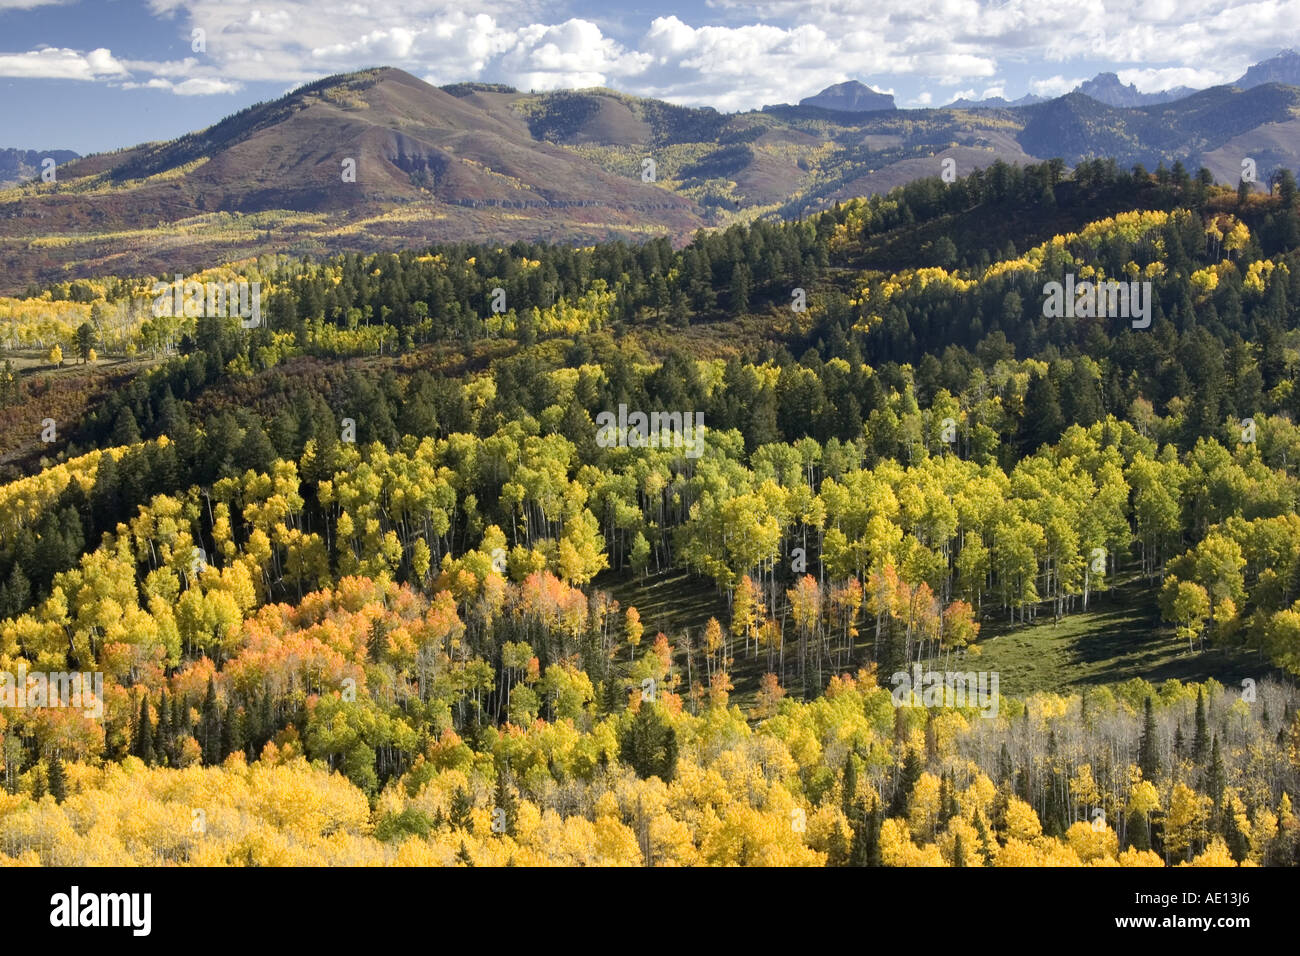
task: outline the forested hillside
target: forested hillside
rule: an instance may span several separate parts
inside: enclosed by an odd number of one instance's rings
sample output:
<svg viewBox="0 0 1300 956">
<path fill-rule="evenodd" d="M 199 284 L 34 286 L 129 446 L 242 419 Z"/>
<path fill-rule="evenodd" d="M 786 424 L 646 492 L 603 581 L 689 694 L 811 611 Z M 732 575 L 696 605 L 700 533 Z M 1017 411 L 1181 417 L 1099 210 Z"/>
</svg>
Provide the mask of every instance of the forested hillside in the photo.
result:
<svg viewBox="0 0 1300 956">
<path fill-rule="evenodd" d="M 103 718 L 60 707 L 0 710 L 0 850 L 4 862 L 914 865 L 1293 865 L 1299 862 L 1300 674 L 1300 238 L 1295 179 L 1283 171 L 1266 194 L 1216 188 L 1209 173 L 1053 162 L 922 181 L 801 220 L 698 233 L 690 244 L 446 245 L 395 254 L 245 260 L 183 277 L 184 283 L 258 282 L 261 319 L 175 312 L 170 276 L 82 278 L 0 301 L 0 670 L 102 672 Z M 1045 290 L 1065 278 L 1149 285 L 1146 320 L 1050 311 Z M 628 410 L 703 423 L 688 443 L 644 441 Z M 958 699 L 911 679 L 927 671 L 979 675 L 979 697 Z M 1044 655 L 1068 645 L 1070 679 L 1043 677 Z"/>
</svg>

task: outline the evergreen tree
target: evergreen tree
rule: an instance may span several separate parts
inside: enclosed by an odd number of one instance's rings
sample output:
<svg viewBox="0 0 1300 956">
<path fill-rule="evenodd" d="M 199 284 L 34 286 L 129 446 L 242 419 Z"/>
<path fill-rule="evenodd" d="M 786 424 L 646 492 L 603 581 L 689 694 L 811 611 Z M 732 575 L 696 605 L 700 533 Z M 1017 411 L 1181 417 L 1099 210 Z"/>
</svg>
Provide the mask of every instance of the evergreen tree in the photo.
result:
<svg viewBox="0 0 1300 956">
<path fill-rule="evenodd" d="M 1151 845 L 1148 818 L 1146 814 L 1130 810 L 1126 817 L 1125 824 L 1125 831 L 1127 846 L 1143 851 L 1151 849 Z"/>
<path fill-rule="evenodd" d="M 919 757 L 915 750 L 909 749 L 905 757 L 900 777 L 896 785 L 888 814 L 890 818 L 905 816 L 908 808 L 911 794 L 923 771 Z"/>
<path fill-rule="evenodd" d="M 142 697 L 132 748 L 133 755 L 137 757 L 147 766 L 152 764 L 154 760 L 154 731 L 153 722 L 149 712 L 148 695 Z"/>
<path fill-rule="evenodd" d="M 667 784 L 675 777 L 678 755 L 678 748 L 675 730 L 663 717 L 658 706 L 643 702 L 621 737 L 621 759 L 633 768 L 643 780 L 656 775 Z"/>
<path fill-rule="evenodd" d="M 199 737 L 203 765 L 216 765 L 222 761 L 222 724 L 221 713 L 216 694 L 214 677 L 210 676 L 200 718 Z"/>
<path fill-rule="evenodd" d="M 867 831 L 868 837 L 868 846 L 867 865 L 873 867 L 883 866 L 882 850 L 880 844 L 880 838 L 883 825 L 883 815 L 880 801 L 876 798 L 873 802 L 872 810 L 869 815 Z"/>
<path fill-rule="evenodd" d="M 869 815 L 864 800 L 858 799 L 853 802 L 848 818 L 853 833 L 849 853 L 848 866 L 862 867 L 869 865 L 870 850 Z"/>
<path fill-rule="evenodd" d="M 228 707 L 222 726 L 222 756 L 245 750 L 246 744 L 244 729 L 244 712 L 242 707 L 236 707 L 233 703 Z"/>
<path fill-rule="evenodd" d="M 1155 723 L 1151 698 L 1147 697 L 1144 704 L 1143 728 L 1140 741 L 1138 765 L 1142 771 L 1144 779 L 1153 781 L 1159 773 L 1160 766 Z"/>
<path fill-rule="evenodd" d="M 1198 765 L 1204 760 L 1209 741 L 1208 726 L 1203 688 L 1198 688 L 1195 716 L 1195 729 L 1193 741 L 1192 758 Z"/>
<path fill-rule="evenodd" d="M 174 764 L 174 737 L 172 729 L 171 712 L 171 706 L 165 687 L 161 694 L 155 737 L 155 753 L 160 766 L 170 766 Z"/>
<path fill-rule="evenodd" d="M 516 826 L 519 803 L 513 791 L 511 775 L 507 766 L 503 766 L 498 772 L 494 792 L 494 817 L 497 810 L 504 811 L 505 832 L 513 834 Z"/>
<path fill-rule="evenodd" d="M 1210 764 L 1204 776 L 1203 790 L 1209 795 L 1217 812 L 1222 807 L 1226 783 L 1226 772 L 1216 735 L 1212 738 Z"/>
<path fill-rule="evenodd" d="M 450 823 L 453 829 L 473 832 L 472 805 L 468 792 L 462 787 L 457 787 L 452 796 L 450 808 Z"/>
<path fill-rule="evenodd" d="M 981 866 L 991 866 L 993 862 L 993 849 L 988 831 L 982 814 L 977 812 L 975 816 L 975 827 L 979 842 L 977 853 Z"/>
<path fill-rule="evenodd" d="M 54 799 L 56 803 L 60 804 L 67 798 L 66 778 L 63 764 L 57 752 L 49 759 L 48 776 L 48 789 L 50 794 Z"/>
<path fill-rule="evenodd" d="M 836 867 L 841 867 L 849 865 L 850 847 L 845 841 L 842 828 L 837 825 L 832 828 L 827 841 L 827 866 Z"/>
<path fill-rule="evenodd" d="M 846 758 L 842 776 L 842 811 L 847 819 L 853 820 L 854 809 L 858 802 L 857 795 L 857 774 L 851 750 Z"/>
<path fill-rule="evenodd" d="M 938 823 L 940 827 L 946 826 L 951 818 L 949 811 L 952 797 L 951 789 L 948 772 L 942 772 L 940 779 L 939 806 L 939 812 Z"/>
<path fill-rule="evenodd" d="M 1238 824 L 1237 816 L 1231 805 L 1225 807 L 1222 815 L 1222 824 L 1220 831 L 1222 835 L 1234 861 L 1239 864 L 1246 859 L 1248 852 L 1248 844 L 1246 836 Z"/>
</svg>

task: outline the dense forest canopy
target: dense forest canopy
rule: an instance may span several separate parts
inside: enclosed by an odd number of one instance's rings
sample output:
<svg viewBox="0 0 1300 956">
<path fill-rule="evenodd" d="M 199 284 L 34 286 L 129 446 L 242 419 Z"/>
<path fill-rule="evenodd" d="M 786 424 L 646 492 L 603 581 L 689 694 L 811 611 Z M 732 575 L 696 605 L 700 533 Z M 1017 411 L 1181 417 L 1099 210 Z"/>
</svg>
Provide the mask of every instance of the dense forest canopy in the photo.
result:
<svg viewBox="0 0 1300 956">
<path fill-rule="evenodd" d="M 1300 829 L 1291 807 L 1300 779 L 1300 473 L 1300 249 L 1294 177 L 1281 173 L 1268 196 L 1217 189 L 1205 173 L 1052 162 L 1022 168 L 998 164 L 949 184 L 934 178 L 795 222 L 756 221 L 673 245 L 469 245 L 313 261 L 266 257 L 180 278 L 182 282 L 258 282 L 262 322 L 158 308 L 153 286 L 176 276 L 76 280 L 0 301 L 0 415 L 5 416 L 0 514 L 0 669 L 104 674 L 104 718 L 59 708 L 0 711 L 0 854 L 26 862 L 565 862 L 789 864 L 1296 863 Z M 1248 665 L 1250 681 L 1130 680 L 1040 691 L 1004 667 L 998 708 L 892 694 L 910 668 L 966 673 L 1034 626 L 1088 620 L 1102 600 L 1152 605 L 1168 652 L 1209 667 Z M 1151 323 L 1044 314 L 1044 288 L 1064 278 L 1151 283 Z M 704 452 L 604 440 L 596 421 L 620 408 L 702 415 Z M 647 606 L 658 580 L 684 581 L 709 609 L 657 633 Z M 130 824 L 132 800 L 149 805 L 147 823 Z M 97 380 L 105 357 L 130 374 Z M 308 809 L 291 821 L 279 811 L 289 798 Z"/>
</svg>

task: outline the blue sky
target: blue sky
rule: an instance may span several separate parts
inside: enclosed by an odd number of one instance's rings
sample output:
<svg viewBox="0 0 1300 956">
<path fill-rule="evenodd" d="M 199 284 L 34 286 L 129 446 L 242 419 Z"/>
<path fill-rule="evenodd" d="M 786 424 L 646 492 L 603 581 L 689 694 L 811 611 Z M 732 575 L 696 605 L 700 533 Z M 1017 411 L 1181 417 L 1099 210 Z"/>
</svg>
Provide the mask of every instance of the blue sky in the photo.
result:
<svg viewBox="0 0 1300 956">
<path fill-rule="evenodd" d="M 92 152 L 174 137 L 320 76 L 376 65 L 395 65 L 437 84 L 466 80 L 503 82 L 526 90 L 599 86 L 730 111 L 798 100 L 836 82 L 854 78 L 894 94 L 900 107 L 940 106 L 958 97 L 1056 95 L 1107 69 L 1146 92 L 1182 85 L 1200 88 L 1237 79 L 1250 64 L 1300 44 L 1300 0 L 1150 0 L 879 0 L 766 0 L 743 4 L 726 0 L 647 3 L 642 0 L 495 0 L 473 5 L 445 0 L 0 0 L 0 146 Z"/>
</svg>

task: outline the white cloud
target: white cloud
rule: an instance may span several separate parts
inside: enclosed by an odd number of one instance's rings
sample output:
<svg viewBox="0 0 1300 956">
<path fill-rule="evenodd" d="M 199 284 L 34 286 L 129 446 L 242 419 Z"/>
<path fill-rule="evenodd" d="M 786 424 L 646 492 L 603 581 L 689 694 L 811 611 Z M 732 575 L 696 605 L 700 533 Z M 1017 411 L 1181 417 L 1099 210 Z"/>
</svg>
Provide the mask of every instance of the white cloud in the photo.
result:
<svg viewBox="0 0 1300 956">
<path fill-rule="evenodd" d="M 125 67 L 113 58 L 109 50 L 101 48 L 85 53 L 71 49 L 46 47 L 42 49 L 13 54 L 0 54 L 0 76 L 20 78 L 67 79 L 90 81 L 102 78 L 120 76 L 126 73 Z"/>
<path fill-rule="evenodd" d="M 1029 84 L 1030 90 L 1037 95 L 1051 97 L 1059 96 L 1069 92 L 1085 81 L 1088 77 L 1067 78 L 1060 75 L 1056 75 L 1044 80 L 1031 80 Z"/>
<path fill-rule="evenodd" d="M 1176 68 L 1119 70 L 1118 75 L 1122 83 L 1135 85 L 1139 91 L 1146 93 L 1163 91 L 1177 87 L 1184 86 L 1194 89 L 1202 89 L 1233 82 L 1240 77 L 1244 70 L 1231 70 L 1199 69 L 1178 67 Z"/>
<path fill-rule="evenodd" d="M 213 78 L 195 77 L 186 80 L 174 86 L 172 91 L 179 95 L 187 96 L 196 95 L 208 95 L 230 93 L 238 91 L 242 86 L 237 83 Z"/>
<path fill-rule="evenodd" d="M 1016 98 L 1028 89 L 1043 96 L 1064 94 L 1101 67 L 1146 91 L 1184 85 L 1198 88 L 1234 80 L 1251 63 L 1285 46 L 1300 46 L 1300 0 L 1018 0 L 816 0 L 707 0 L 696 19 L 684 12 L 654 14 L 585 8 L 583 17 L 566 13 L 572 0 L 476 0 L 471 14 L 460 0 L 146 0 L 149 10 L 172 26 L 187 48 L 193 27 L 205 30 L 206 50 L 179 61 L 116 60 L 106 51 L 45 50 L 0 55 L 0 75 L 70 78 L 142 85 L 163 77 L 179 95 L 230 91 L 255 82 L 295 85 L 326 75 L 380 64 L 399 67 L 438 83 L 487 78 L 527 88 L 609 85 L 682 103 L 741 109 L 797 100 L 845 78 L 900 87 L 922 105 L 925 87 L 960 88 L 959 96 Z M 0 8 L 22 8 L 48 0 L 0 0 Z M 621 16 L 624 23 L 612 28 L 604 17 Z"/>
</svg>

